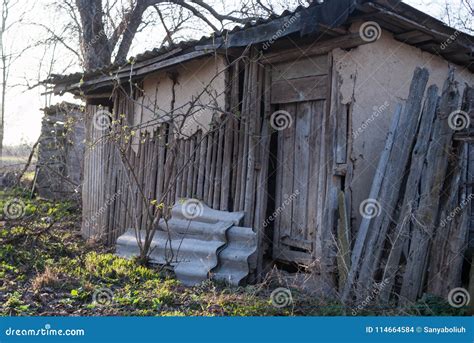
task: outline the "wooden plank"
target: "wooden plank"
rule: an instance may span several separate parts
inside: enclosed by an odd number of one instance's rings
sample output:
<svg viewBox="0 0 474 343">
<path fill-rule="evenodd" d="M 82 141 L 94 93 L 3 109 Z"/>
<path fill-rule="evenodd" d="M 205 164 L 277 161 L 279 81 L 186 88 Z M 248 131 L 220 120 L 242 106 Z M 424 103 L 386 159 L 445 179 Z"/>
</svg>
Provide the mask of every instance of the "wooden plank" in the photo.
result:
<svg viewBox="0 0 474 343">
<path fill-rule="evenodd" d="M 157 161 L 158 165 L 156 177 L 157 182 L 156 183 L 156 198 L 161 202 L 165 199 L 162 199 L 165 173 L 165 153 L 166 131 L 166 124 L 161 124 L 158 129 L 158 144 L 157 151 L 158 159 Z"/>
<path fill-rule="evenodd" d="M 194 148 L 193 141 L 192 137 L 186 140 L 187 154 L 187 171 L 186 192 L 186 197 L 188 198 L 192 198 L 193 177 L 194 175 Z"/>
<path fill-rule="evenodd" d="M 271 115 L 270 91 L 271 79 L 271 75 L 270 68 L 264 68 L 264 81 L 263 92 L 264 112 L 260 127 L 261 142 L 260 143 L 260 159 L 261 167 L 258 174 L 258 184 L 255 209 L 255 221 L 253 226 L 257 233 L 257 245 L 258 249 L 257 262 L 257 274 L 256 281 L 261 282 L 263 275 L 263 269 L 264 257 L 268 243 L 266 241 L 267 234 L 266 230 L 267 226 L 265 223 L 268 203 L 269 192 L 268 187 L 268 180 L 270 156 L 271 131 L 268 119 Z"/>
<path fill-rule="evenodd" d="M 213 202 L 213 208 L 220 209 L 220 201 L 222 182 L 222 166 L 224 146 L 224 140 L 225 130 L 222 118 L 219 121 L 219 128 L 216 133 L 218 136 L 218 141 L 217 152 L 216 163 L 215 180 L 214 184 L 215 186 Z"/>
<path fill-rule="evenodd" d="M 374 177 L 369 195 L 369 199 L 377 199 L 380 191 L 389 160 L 390 155 L 394 144 L 395 135 L 399 126 L 400 117 L 402 109 L 400 104 L 398 105 L 393 116 L 389 131 L 387 137 L 384 149 L 381 154 L 377 168 Z M 343 301 L 348 301 L 356 277 L 357 267 L 360 262 L 367 237 L 370 224 L 372 218 L 364 217 L 361 222 L 353 248 L 351 258 L 351 267 L 348 274 L 347 281 L 342 295 Z"/>
<path fill-rule="evenodd" d="M 244 209 L 245 215 L 244 220 L 244 224 L 247 228 L 253 224 L 254 214 L 255 191 L 256 179 L 256 173 L 255 169 L 256 163 L 256 157 L 258 144 L 257 131 L 257 121 L 259 120 L 260 112 L 260 96 L 258 87 L 259 83 L 259 71 L 257 62 L 252 62 L 250 70 L 248 100 L 248 138 L 247 173 L 245 190 Z"/>
<path fill-rule="evenodd" d="M 231 188 L 231 165 L 232 161 L 233 139 L 233 127 L 234 121 L 232 117 L 226 118 L 224 147 L 222 167 L 222 180 L 220 200 L 220 210 L 225 211 L 229 211 L 230 186 Z"/>
<path fill-rule="evenodd" d="M 231 119 L 233 123 L 232 125 L 233 135 L 233 149 L 232 153 L 231 190 L 232 209 L 235 211 L 236 210 L 237 196 L 237 170 L 239 155 L 239 141 L 240 123 L 238 119 L 240 102 L 239 101 L 239 69 L 240 63 L 238 62 L 233 65 L 233 74 L 231 96 L 231 111 L 233 115 Z"/>
<path fill-rule="evenodd" d="M 398 272 L 401 255 L 410 231 L 411 224 L 410 217 L 413 207 L 419 196 L 418 192 L 427 151 L 430 142 L 432 127 L 436 114 L 436 110 L 438 99 L 438 86 L 431 86 L 428 90 L 420 123 L 420 127 L 411 159 L 410 173 L 406 182 L 406 190 L 400 213 L 400 219 L 393 231 L 391 240 L 392 246 L 387 260 L 383 278 L 386 285 L 381 291 L 379 296 L 381 301 L 385 303 L 389 301 L 396 274 Z"/>
<path fill-rule="evenodd" d="M 465 142 L 454 148 L 454 152 L 450 157 L 450 163 L 447 174 L 447 180 L 441 194 L 448 200 L 440 203 L 439 211 L 440 215 L 440 222 L 436 224 L 437 229 L 434 231 L 434 235 L 430 249 L 427 270 L 427 292 L 442 297 L 447 298 L 451 290 L 462 285 L 462 273 L 465 256 L 469 256 L 466 252 L 469 239 L 469 212 L 466 205 L 469 205 L 472 196 L 468 196 L 467 178 L 468 148 Z M 451 218 L 450 215 L 457 210 L 458 212 L 455 217 Z M 451 220 L 447 220 L 448 216 Z"/>
<path fill-rule="evenodd" d="M 398 34 L 395 35 L 394 38 L 400 41 L 404 42 L 408 42 L 408 44 L 417 44 L 423 42 L 429 41 L 434 39 L 433 35 L 429 35 L 418 30 L 413 30 L 409 31 Z"/>
<path fill-rule="evenodd" d="M 190 169 L 190 151 L 189 140 L 187 139 L 182 139 L 182 151 L 181 149 L 182 154 L 183 164 L 181 170 L 177 170 L 182 172 L 182 183 L 181 194 L 177 196 L 184 197 L 188 197 L 187 190 L 188 192 L 188 181 L 189 181 L 188 177 Z"/>
<path fill-rule="evenodd" d="M 341 90 L 342 84 L 342 78 L 336 70 L 333 70 L 331 84 L 331 99 L 332 115 L 335 115 L 336 125 L 336 151 L 335 162 L 338 164 L 347 164 L 347 148 L 349 132 L 348 129 L 349 122 L 348 121 L 348 105 L 343 103 Z"/>
<path fill-rule="evenodd" d="M 338 197 L 339 217 L 337 233 L 338 250 L 337 254 L 339 278 L 339 290 L 342 291 L 345 284 L 350 267 L 351 260 L 350 259 L 350 245 L 351 239 L 349 218 L 349 214 L 346 205 L 346 201 L 345 197 L 344 192 L 340 191 Z"/>
<path fill-rule="evenodd" d="M 291 233 L 293 224 L 293 207 L 290 197 L 293 193 L 294 179 L 294 165 L 295 154 L 294 150 L 295 142 L 295 128 L 293 124 L 286 129 L 278 133 L 282 136 L 282 145 L 278 147 L 282 150 L 281 156 L 281 160 L 278 161 L 278 173 L 281 173 L 281 188 L 277 189 L 277 192 L 281 192 L 280 199 L 280 203 L 274 205 L 280 211 L 279 220 L 278 236 L 274 239 L 279 242 L 281 256 L 280 259 L 284 258 L 283 251 L 287 251 L 281 246 L 281 239 L 284 237 L 291 237 Z M 293 119 L 293 123 L 296 113 L 296 104 L 289 104 L 280 107 L 280 109 L 288 112 Z"/>
<path fill-rule="evenodd" d="M 205 177 L 206 157 L 206 152 L 208 135 L 204 133 L 199 142 L 199 168 L 198 172 L 197 191 L 196 196 L 200 199 L 204 199 L 204 182 L 206 175 Z"/>
<path fill-rule="evenodd" d="M 277 146 L 275 166 L 276 179 L 275 192 L 275 201 L 274 206 L 276 210 L 283 202 L 282 186 L 283 182 L 283 176 L 284 172 L 282 163 L 279 161 L 283 161 L 283 157 L 284 137 L 283 132 L 279 131 L 275 134 L 277 134 Z M 281 245 L 280 238 L 282 234 L 281 229 L 281 216 L 277 215 L 274 219 L 273 246 L 273 258 L 276 259 L 277 251 L 281 250 Z M 267 125 L 271 127 L 269 120 L 267 118 Z"/>
<path fill-rule="evenodd" d="M 296 197 L 292 201 L 294 221 L 292 227 L 291 238 L 297 240 L 305 241 L 309 231 L 307 215 L 308 197 L 309 169 L 310 148 L 309 144 L 311 123 L 312 105 L 309 101 L 297 104 L 294 124 L 295 128 L 294 163 L 294 171 L 293 190 L 292 195 Z"/>
<path fill-rule="evenodd" d="M 324 198 L 322 208 L 320 238 L 322 250 L 320 254 L 319 267 L 320 276 L 323 282 L 331 287 L 336 288 L 335 279 L 335 272 L 337 269 L 337 262 L 334 253 L 337 250 L 335 237 L 337 233 L 338 194 L 342 187 L 341 178 L 334 175 L 336 164 L 337 115 L 335 114 L 335 110 L 330 100 L 325 103 L 325 110 L 322 139 L 323 145 L 321 154 L 324 158 L 323 171 L 320 176 L 322 187 L 325 187 L 324 192 Z M 328 94 L 326 99 L 333 99 L 332 94 L 333 78 L 334 74 L 332 54 L 328 54 L 328 61 L 331 71 L 331 75 L 327 89 Z"/>
<path fill-rule="evenodd" d="M 275 260 L 284 261 L 290 261 L 294 263 L 298 263 L 302 265 L 310 265 L 315 262 L 314 261 L 307 253 L 285 249 L 276 248 L 273 255 Z"/>
<path fill-rule="evenodd" d="M 208 198 L 209 204 L 212 208 L 214 205 L 214 197 L 215 183 L 216 167 L 218 148 L 218 130 L 214 130 L 212 134 L 212 151 L 209 175 L 210 180 L 208 192 Z"/>
<path fill-rule="evenodd" d="M 114 73 L 113 76 L 105 76 L 101 75 L 100 77 L 91 79 L 84 82 L 78 83 L 73 84 L 67 87 L 64 87 L 65 91 L 77 88 L 81 88 L 84 89 L 91 86 L 94 86 L 94 88 L 98 88 L 109 83 L 113 80 L 120 79 L 126 79 L 133 78 L 153 72 L 193 59 L 211 54 L 213 52 L 207 51 L 194 51 L 189 53 L 181 55 L 164 60 L 159 61 L 150 65 L 143 66 L 142 68 L 137 68 L 132 71 L 128 70 L 120 73 Z M 176 51 L 172 51 L 170 55 L 176 54 Z"/>
<path fill-rule="evenodd" d="M 176 167 L 177 171 L 176 180 L 176 190 L 177 198 L 180 198 L 185 197 L 183 190 L 184 184 L 183 178 L 184 172 L 185 163 L 184 150 L 184 141 L 185 140 L 181 139 L 177 141 L 178 146 L 179 145 L 177 150 L 178 154 L 176 160 Z"/>
<path fill-rule="evenodd" d="M 317 41 L 316 43 L 306 46 L 301 46 L 297 48 L 288 50 L 284 53 L 278 52 L 264 54 L 260 62 L 264 63 L 273 64 L 284 61 L 297 60 L 303 57 L 307 57 L 326 54 L 336 48 L 347 49 L 370 43 L 363 40 L 358 32 L 346 35 L 323 41 Z"/>
<path fill-rule="evenodd" d="M 272 104 L 279 104 L 299 102 L 303 101 L 320 100 L 327 98 L 328 78 L 327 74 L 322 76 L 314 76 L 297 79 L 277 81 L 272 83 L 272 96 L 271 100 Z"/>
<path fill-rule="evenodd" d="M 200 164 L 200 154 L 201 150 L 200 148 L 200 144 L 202 137 L 202 131 L 199 131 L 194 135 L 193 140 L 193 148 L 194 162 L 194 166 L 192 193 L 192 198 L 197 198 L 198 180 Z"/>
<path fill-rule="evenodd" d="M 212 183 L 211 176 L 211 163 L 212 157 L 213 137 L 213 133 L 207 133 L 207 139 L 206 156 L 205 169 L 204 190 L 203 199 L 207 205 L 210 205 L 209 192 L 211 181 Z"/>
<path fill-rule="evenodd" d="M 176 174 L 176 160 L 177 148 L 175 148 L 175 144 L 177 144 L 172 127 L 171 123 L 168 128 L 168 132 L 165 143 L 166 157 L 164 168 L 164 179 L 163 186 L 164 204 L 172 204 L 176 197 L 176 186 L 175 182 Z"/>
<path fill-rule="evenodd" d="M 239 201 L 238 210 L 243 212 L 245 205 L 245 191 L 247 176 L 247 163 L 249 143 L 249 114 L 248 107 L 249 109 L 250 90 L 251 63 L 247 63 L 245 66 L 244 89 L 243 92 L 241 120 L 241 125 L 240 138 L 242 146 L 241 154 L 239 157 L 239 163 L 238 167 L 239 169 L 238 180 L 240 188 L 239 193 Z"/>
<path fill-rule="evenodd" d="M 429 253 L 430 239 L 433 233 L 441 193 L 447 170 L 450 149 L 454 132 L 450 127 L 448 118 L 451 113 L 458 109 L 460 96 L 452 76 L 449 77 L 444 86 L 437 117 L 433 127 L 432 137 L 437 137 L 437 140 L 430 145 L 428 150 L 422 178 L 420 185 L 420 201 L 417 214 L 417 221 L 413 223 L 413 231 L 409 254 L 406 266 L 400 295 L 405 299 L 413 302 L 421 292 L 422 284 L 425 275 L 426 267 L 425 263 Z"/>
<path fill-rule="evenodd" d="M 327 55 L 321 55 L 308 58 L 305 58 L 294 61 L 290 61 L 276 64 L 272 66 L 272 80 L 273 82 L 277 81 L 294 79 L 303 78 L 311 76 L 320 76 L 329 74 Z"/>
<path fill-rule="evenodd" d="M 138 211 L 140 218 L 140 229 L 146 229 L 146 219 L 147 221 L 146 210 L 147 212 L 146 206 L 145 199 L 143 199 L 142 192 L 144 192 L 146 170 L 145 165 L 146 167 L 146 156 L 147 150 L 146 152 L 147 145 L 146 143 L 148 139 L 147 133 L 141 136 L 140 146 L 139 165 L 138 175 L 139 175 L 138 181 L 138 185 L 141 189 L 137 194 L 137 198 L 139 211 Z"/>
<path fill-rule="evenodd" d="M 308 164 L 309 172 L 307 206 L 307 235 L 305 239 L 314 242 L 313 249 L 319 249 L 321 252 L 321 246 L 316 247 L 316 233 L 318 229 L 318 222 L 317 217 L 323 208 L 318 207 L 318 192 L 320 170 L 321 166 L 320 161 L 321 143 L 321 130 L 323 122 L 323 110 L 316 102 L 311 103 L 310 130 L 310 134 L 308 142 L 309 148 Z"/>
<path fill-rule="evenodd" d="M 406 169 L 414 142 L 421 114 L 423 98 L 429 77 L 429 72 L 425 69 L 417 68 L 415 71 L 406 105 L 400 120 L 400 130 L 397 130 L 395 138 L 395 147 L 398 149 L 393 149 L 390 156 L 390 162 L 387 167 L 386 172 L 380 192 L 376 198 L 381 207 L 382 213 L 371 221 L 372 230 L 368 230 L 370 234 L 366 242 L 365 253 L 365 257 L 361 262 L 359 274 L 357 295 L 360 300 L 366 297 L 374 280 L 373 278 L 383 250 L 390 223 L 395 216 L 396 206 L 399 199 L 400 189 L 403 185 L 403 181 L 407 172 Z"/>
<path fill-rule="evenodd" d="M 314 157 L 313 168 L 314 166 L 311 176 L 315 179 L 317 188 L 316 207 L 316 219 L 315 217 L 316 230 L 314 239 L 315 243 L 313 256 L 315 260 L 322 261 L 323 259 L 323 241 L 324 225 L 323 221 L 324 209 L 324 203 L 326 195 L 326 181 L 327 177 L 326 166 L 326 135 L 325 122 L 327 119 L 326 107 L 324 101 L 313 102 L 313 115 L 317 113 L 316 118 L 320 118 L 320 122 L 314 121 L 312 123 L 313 128 L 317 133 L 315 138 L 317 143 L 318 150 Z M 318 165 L 314 165 L 315 162 Z"/>
<path fill-rule="evenodd" d="M 136 227 L 136 208 L 135 204 L 136 204 L 135 198 L 136 196 L 135 185 L 132 180 L 128 166 L 125 166 L 124 169 L 126 173 L 128 187 L 129 189 L 128 193 L 127 206 L 128 215 L 127 218 L 127 227 L 129 228 Z M 132 147 L 130 145 L 129 152 L 129 161 L 131 166 L 135 166 L 136 155 Z"/>
</svg>

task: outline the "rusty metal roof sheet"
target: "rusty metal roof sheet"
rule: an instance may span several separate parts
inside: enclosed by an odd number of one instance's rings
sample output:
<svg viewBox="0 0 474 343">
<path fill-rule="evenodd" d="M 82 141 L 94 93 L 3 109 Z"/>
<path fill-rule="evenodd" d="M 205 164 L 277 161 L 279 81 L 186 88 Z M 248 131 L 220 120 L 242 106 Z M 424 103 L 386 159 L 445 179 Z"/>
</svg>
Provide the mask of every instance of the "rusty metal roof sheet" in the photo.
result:
<svg viewBox="0 0 474 343">
<path fill-rule="evenodd" d="M 229 212 L 213 210 L 200 201 L 190 199 L 181 201 L 173 207 L 171 219 L 167 221 L 163 220 L 159 222 L 159 230 L 155 234 L 151 246 L 150 258 L 153 263 L 162 264 L 171 264 L 178 279 L 186 285 L 195 285 L 207 279 L 211 276 L 218 280 L 224 280 L 233 285 L 237 285 L 247 276 L 254 265 L 252 257 L 257 250 L 256 236 L 251 228 L 236 227 L 241 221 L 244 214 L 240 212 Z M 144 230 L 138 233 L 134 229 L 130 229 L 117 239 L 116 251 L 119 256 L 129 258 L 140 254 L 136 235 L 146 236 Z"/>
</svg>

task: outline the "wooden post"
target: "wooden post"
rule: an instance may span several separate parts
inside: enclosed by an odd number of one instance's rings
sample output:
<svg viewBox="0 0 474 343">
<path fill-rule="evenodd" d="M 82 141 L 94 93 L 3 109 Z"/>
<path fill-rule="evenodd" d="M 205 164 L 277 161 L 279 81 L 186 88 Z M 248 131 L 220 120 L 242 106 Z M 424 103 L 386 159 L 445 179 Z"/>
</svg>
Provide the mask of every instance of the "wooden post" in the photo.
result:
<svg viewBox="0 0 474 343">
<path fill-rule="evenodd" d="M 415 147 L 412 153 L 410 171 L 407 179 L 405 195 L 402 202 L 399 220 L 392 233 L 392 247 L 385 267 L 383 279 L 386 285 L 380 292 L 380 299 L 384 302 L 388 302 L 393 286 L 396 273 L 398 272 L 400 259 L 411 225 L 413 204 L 418 200 L 418 193 L 419 185 L 422 176 L 423 166 L 430 141 L 433 121 L 434 122 L 438 100 L 438 86 L 431 86 L 428 90 L 420 123 L 420 128 L 417 137 Z"/>
<path fill-rule="evenodd" d="M 454 131 L 450 128 L 448 118 L 450 114 L 459 108 L 459 102 L 460 96 L 454 81 L 454 76 L 450 75 L 449 79 L 445 82 L 436 120 L 433 126 L 432 137 L 436 137 L 429 146 L 423 172 L 423 176 L 420 185 L 420 200 L 416 216 L 417 220 L 413 224 L 413 230 L 409 253 L 407 262 L 403 276 L 403 281 L 400 294 L 402 300 L 415 301 L 420 294 L 425 276 L 430 245 L 431 238 L 433 234 L 439 206 L 440 197 L 446 174 L 448 165 L 448 159 Z"/>
</svg>

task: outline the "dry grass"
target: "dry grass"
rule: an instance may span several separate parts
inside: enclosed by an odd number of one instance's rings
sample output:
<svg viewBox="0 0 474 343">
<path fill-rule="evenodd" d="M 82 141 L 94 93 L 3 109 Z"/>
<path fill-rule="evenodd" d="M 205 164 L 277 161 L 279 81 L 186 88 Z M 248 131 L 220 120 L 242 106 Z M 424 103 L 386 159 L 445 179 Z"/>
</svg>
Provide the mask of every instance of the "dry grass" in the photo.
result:
<svg viewBox="0 0 474 343">
<path fill-rule="evenodd" d="M 47 266 L 44 271 L 43 273 L 39 274 L 33 279 L 32 284 L 32 288 L 34 292 L 38 292 L 44 289 L 45 288 L 54 288 L 59 286 L 60 284 L 60 279 L 58 275 L 57 271 L 53 270 L 51 267 Z"/>
</svg>

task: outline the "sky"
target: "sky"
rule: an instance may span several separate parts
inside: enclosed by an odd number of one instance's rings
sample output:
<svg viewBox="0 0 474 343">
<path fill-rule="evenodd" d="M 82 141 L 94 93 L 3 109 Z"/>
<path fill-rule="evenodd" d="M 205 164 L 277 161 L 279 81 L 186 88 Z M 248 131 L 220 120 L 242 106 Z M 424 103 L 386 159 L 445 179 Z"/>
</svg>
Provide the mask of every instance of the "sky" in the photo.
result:
<svg viewBox="0 0 474 343">
<path fill-rule="evenodd" d="M 9 146 L 26 144 L 31 145 L 38 139 L 40 133 L 42 113 L 41 109 L 46 105 L 58 103 L 62 101 L 80 102 L 69 95 L 58 97 L 44 96 L 44 87 L 36 87 L 30 90 L 29 86 L 34 85 L 47 74 L 49 67 L 48 63 L 41 63 L 43 56 L 48 62 L 53 56 L 52 51 L 47 51 L 42 47 L 27 50 L 12 66 L 10 72 L 10 88 L 7 94 L 5 121 L 5 132 L 4 145 Z M 49 8 L 51 0 L 20 0 L 20 5 L 12 11 L 12 16 L 16 16 L 22 13 L 26 12 L 21 24 L 16 26 L 7 34 L 8 46 L 12 51 L 20 51 L 45 35 L 45 31 L 40 27 L 31 24 L 39 22 L 46 25 L 63 20 L 60 16 Z M 456 4 L 462 0 L 406 0 L 404 2 L 436 17 L 440 18 L 443 13 L 443 8 L 445 1 Z M 136 54 L 158 43 L 150 39 L 153 35 L 145 33 L 137 36 L 132 53 Z M 56 53 L 55 65 L 61 64 L 61 53 Z M 68 70 L 73 71 L 81 70 L 76 67 Z"/>
</svg>

